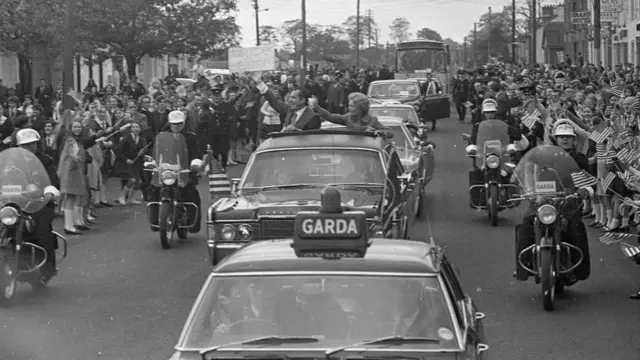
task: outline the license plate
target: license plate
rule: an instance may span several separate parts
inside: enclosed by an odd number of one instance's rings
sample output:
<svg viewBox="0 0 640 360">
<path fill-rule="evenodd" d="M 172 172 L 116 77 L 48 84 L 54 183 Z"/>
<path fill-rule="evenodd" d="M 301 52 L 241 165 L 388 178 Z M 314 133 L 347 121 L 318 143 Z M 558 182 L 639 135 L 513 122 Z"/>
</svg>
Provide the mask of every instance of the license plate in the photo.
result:
<svg viewBox="0 0 640 360">
<path fill-rule="evenodd" d="M 487 140 L 489 141 L 485 141 L 484 145 L 488 148 L 500 148 L 502 145 L 500 140 Z"/>
<path fill-rule="evenodd" d="M 555 193 L 556 191 L 556 185 L 555 181 L 539 181 L 535 183 L 535 192 L 538 193 Z"/>
<path fill-rule="evenodd" d="M 22 194 L 22 186 L 20 185 L 3 185 L 0 189 L 1 192 L 3 196 L 18 196 Z"/>
</svg>

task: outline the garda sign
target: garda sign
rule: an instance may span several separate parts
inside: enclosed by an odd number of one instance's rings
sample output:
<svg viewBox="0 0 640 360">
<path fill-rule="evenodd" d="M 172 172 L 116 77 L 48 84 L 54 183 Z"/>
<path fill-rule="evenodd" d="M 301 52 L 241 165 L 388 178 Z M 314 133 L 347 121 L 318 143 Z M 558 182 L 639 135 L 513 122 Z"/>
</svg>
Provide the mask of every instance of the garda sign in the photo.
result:
<svg viewBox="0 0 640 360">
<path fill-rule="evenodd" d="M 295 235 L 302 239 L 358 239 L 362 237 L 366 226 L 366 219 L 363 213 L 359 212 L 346 212 L 337 214 L 329 213 L 320 213 L 312 212 L 306 213 L 300 212 L 296 218 L 295 231 Z"/>
</svg>

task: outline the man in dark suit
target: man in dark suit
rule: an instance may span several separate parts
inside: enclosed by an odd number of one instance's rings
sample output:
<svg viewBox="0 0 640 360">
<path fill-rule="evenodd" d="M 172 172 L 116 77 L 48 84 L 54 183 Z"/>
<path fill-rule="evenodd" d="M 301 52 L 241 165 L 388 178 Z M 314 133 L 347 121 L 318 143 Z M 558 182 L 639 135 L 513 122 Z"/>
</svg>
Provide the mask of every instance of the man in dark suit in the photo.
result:
<svg viewBox="0 0 640 360">
<path fill-rule="evenodd" d="M 468 100 L 470 89 L 470 83 L 467 72 L 464 70 L 459 70 L 458 75 L 453 84 L 453 93 L 452 93 L 459 119 L 460 123 L 464 122 L 465 117 L 467 109 L 465 105 L 464 105 Z"/>
<path fill-rule="evenodd" d="M 319 129 L 321 125 L 321 120 L 318 116 L 312 109 L 308 107 L 309 103 L 310 95 L 309 91 L 303 87 L 292 91 L 289 95 L 288 104 L 278 99 L 261 79 L 261 76 L 257 75 L 253 77 L 257 83 L 257 87 L 261 93 L 269 103 L 272 108 L 281 114 L 285 114 L 285 119 L 283 123 L 283 131 L 310 130 Z"/>
<path fill-rule="evenodd" d="M 44 114 L 46 118 L 52 117 L 53 111 L 53 97 L 54 93 L 53 89 L 51 85 L 47 85 L 45 79 L 40 79 L 40 83 L 39 87 L 35 91 L 34 96 L 43 107 L 44 109 Z"/>
<path fill-rule="evenodd" d="M 442 88 L 439 82 L 433 79 L 433 76 L 431 72 L 426 73 L 426 81 L 422 85 L 421 93 L 427 98 L 438 95 L 442 93 Z M 432 123 L 432 130 L 436 130 L 437 115 L 438 111 L 437 110 L 438 102 L 425 101 L 421 113 L 426 122 L 431 121 Z"/>
</svg>

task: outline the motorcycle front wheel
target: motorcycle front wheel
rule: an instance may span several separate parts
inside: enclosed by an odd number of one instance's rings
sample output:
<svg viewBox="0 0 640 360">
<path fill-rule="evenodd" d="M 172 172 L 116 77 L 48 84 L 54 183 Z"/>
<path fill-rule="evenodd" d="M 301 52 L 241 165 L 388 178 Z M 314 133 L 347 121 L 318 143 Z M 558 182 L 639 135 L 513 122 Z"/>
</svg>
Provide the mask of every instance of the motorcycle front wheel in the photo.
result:
<svg viewBox="0 0 640 360">
<path fill-rule="evenodd" d="M 173 238 L 175 219 L 173 208 L 172 204 L 168 202 L 163 202 L 160 207 L 159 214 L 159 224 L 160 239 L 161 245 L 163 249 L 170 249 L 172 244 Z"/>
<path fill-rule="evenodd" d="M 491 226 L 498 226 L 498 218 L 499 196 L 499 189 L 497 185 L 491 185 L 489 195 L 489 217 L 491 221 Z"/>
<path fill-rule="evenodd" d="M 555 256 L 551 248 L 543 248 L 540 252 L 540 268 L 538 269 L 541 279 L 541 291 L 543 308 L 547 311 L 553 311 L 554 307 L 556 279 Z"/>
<path fill-rule="evenodd" d="M 15 298 L 17 291 L 17 277 L 16 270 L 14 266 L 12 266 L 14 261 L 13 257 L 9 256 L 2 256 L 0 264 L 0 287 L 2 292 L 2 296 L 0 298 L 0 306 L 10 306 L 13 302 Z"/>
</svg>

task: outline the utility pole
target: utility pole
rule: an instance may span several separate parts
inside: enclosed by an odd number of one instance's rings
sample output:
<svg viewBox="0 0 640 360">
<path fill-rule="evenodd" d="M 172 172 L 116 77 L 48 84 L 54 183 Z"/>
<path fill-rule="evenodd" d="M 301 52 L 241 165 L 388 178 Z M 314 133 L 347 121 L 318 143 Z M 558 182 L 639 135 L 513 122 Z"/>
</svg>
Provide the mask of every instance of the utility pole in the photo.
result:
<svg viewBox="0 0 640 360">
<path fill-rule="evenodd" d="M 492 22 L 492 9 L 490 5 L 488 9 L 489 10 L 488 15 L 489 15 L 488 24 L 488 38 L 487 42 L 488 52 L 488 56 L 487 63 L 489 63 L 491 59 L 491 42 Z"/>
<path fill-rule="evenodd" d="M 359 69 L 360 63 L 360 0 L 357 0 L 357 5 L 356 26 L 356 65 Z"/>
<path fill-rule="evenodd" d="M 260 46 L 260 37 L 259 18 L 259 9 L 258 0 L 254 0 L 255 19 L 256 33 L 256 45 L 259 46 Z"/>
<path fill-rule="evenodd" d="M 537 61 L 537 53 L 536 55 L 537 49 L 537 10 L 536 12 L 537 6 L 537 0 L 532 0 L 531 9 L 531 21 L 532 23 L 530 28 L 531 30 L 530 58 L 530 66 L 536 65 Z"/>
<path fill-rule="evenodd" d="M 306 0 L 301 0 L 301 8 L 302 14 L 301 18 L 302 26 L 302 48 L 301 52 L 302 58 L 302 76 L 303 80 L 306 76 L 307 70 L 307 38 L 306 7 Z"/>
<path fill-rule="evenodd" d="M 477 67 L 477 22 L 474 22 L 473 42 L 473 63 L 474 71 Z"/>
<path fill-rule="evenodd" d="M 602 43 L 601 34 L 601 0 L 594 0 L 593 10 L 594 16 L 594 62 L 598 73 L 600 73 L 601 53 L 601 41 Z"/>
<path fill-rule="evenodd" d="M 73 21 L 76 10 L 76 2 L 73 0 L 66 0 L 65 29 L 65 33 L 63 47 L 63 93 L 66 94 L 69 90 L 74 88 L 73 80 L 74 78 L 74 42 L 72 37 L 74 33 Z"/>
<path fill-rule="evenodd" d="M 463 40 L 463 53 L 464 63 L 463 67 L 466 68 L 467 66 L 468 59 L 467 56 L 467 37 L 465 36 Z"/>
<path fill-rule="evenodd" d="M 512 42 L 511 46 L 512 58 L 512 62 L 515 66 L 516 62 L 516 10 L 516 0 L 512 0 L 512 25 L 511 23 L 512 31 Z"/>
<path fill-rule="evenodd" d="M 368 8 L 367 13 L 367 17 L 368 37 L 368 44 L 367 55 L 369 66 L 371 66 L 371 43 L 373 35 L 372 32 L 371 19 L 372 21 L 372 10 Z"/>
</svg>

